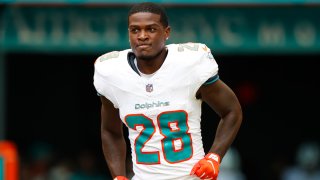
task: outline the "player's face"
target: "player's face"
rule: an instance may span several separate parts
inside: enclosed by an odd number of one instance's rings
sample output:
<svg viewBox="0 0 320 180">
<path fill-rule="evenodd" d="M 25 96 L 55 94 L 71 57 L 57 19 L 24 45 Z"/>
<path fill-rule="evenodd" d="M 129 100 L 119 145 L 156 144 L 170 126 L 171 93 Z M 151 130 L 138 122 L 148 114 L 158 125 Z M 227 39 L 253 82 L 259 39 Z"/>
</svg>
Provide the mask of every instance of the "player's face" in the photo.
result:
<svg viewBox="0 0 320 180">
<path fill-rule="evenodd" d="M 161 24 L 160 19 L 160 15 L 146 12 L 139 12 L 141 13 L 136 13 L 129 16 L 129 33 L 130 45 L 134 53 L 138 59 L 147 60 L 151 60 L 157 57 L 165 47 L 165 42 L 169 35 L 170 31 L 170 27 L 165 27 Z"/>
</svg>

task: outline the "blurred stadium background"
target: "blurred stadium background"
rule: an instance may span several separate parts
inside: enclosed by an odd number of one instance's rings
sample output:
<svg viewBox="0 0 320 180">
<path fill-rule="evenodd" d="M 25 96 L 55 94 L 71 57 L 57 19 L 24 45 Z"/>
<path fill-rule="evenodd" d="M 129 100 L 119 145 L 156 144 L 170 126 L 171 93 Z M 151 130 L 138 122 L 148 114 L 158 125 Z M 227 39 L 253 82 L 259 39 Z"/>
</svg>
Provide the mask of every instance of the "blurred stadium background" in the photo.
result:
<svg viewBox="0 0 320 180">
<path fill-rule="evenodd" d="M 237 94 L 243 107 L 244 115 L 244 122 L 222 169 L 223 179 L 274 180 L 293 180 L 292 176 L 299 180 L 319 179 L 319 149 L 318 144 L 320 140 L 319 116 L 320 88 L 319 84 L 320 50 L 320 0 L 156 0 L 166 7 L 172 31 L 169 43 L 199 42 L 207 44 L 211 49 L 220 67 L 220 76 Z M 0 140 L 8 140 L 14 143 L 18 152 L 19 166 L 19 179 L 69 179 L 80 180 L 111 179 L 105 163 L 100 146 L 99 111 L 100 103 L 93 86 L 93 63 L 98 56 L 109 51 L 129 48 L 127 29 L 127 11 L 133 3 L 143 1 L 135 0 L 0 0 Z M 217 116 L 204 103 L 203 118 L 204 147 L 207 151 L 213 139 L 215 126 L 218 120 Z M 0 178 L 4 179 L 3 163 L 6 159 L 0 155 Z M 307 171 L 303 171 L 300 167 L 306 167 Z"/>
</svg>

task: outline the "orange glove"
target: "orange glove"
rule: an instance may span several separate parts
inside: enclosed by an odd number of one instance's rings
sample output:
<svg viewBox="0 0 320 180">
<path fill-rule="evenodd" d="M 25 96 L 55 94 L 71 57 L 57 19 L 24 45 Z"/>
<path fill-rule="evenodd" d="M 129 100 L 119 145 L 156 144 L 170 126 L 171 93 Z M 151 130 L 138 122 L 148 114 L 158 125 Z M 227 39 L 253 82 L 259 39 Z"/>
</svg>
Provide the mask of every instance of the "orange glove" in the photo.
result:
<svg viewBox="0 0 320 180">
<path fill-rule="evenodd" d="M 205 179 L 216 180 L 218 176 L 220 163 L 220 156 L 214 153 L 208 153 L 206 156 L 197 163 L 195 164 L 190 173 L 190 175 L 194 175 L 194 174 L 200 178 L 201 179 Z"/>
<path fill-rule="evenodd" d="M 129 180 L 129 179 L 123 176 L 117 176 L 112 180 Z"/>
</svg>

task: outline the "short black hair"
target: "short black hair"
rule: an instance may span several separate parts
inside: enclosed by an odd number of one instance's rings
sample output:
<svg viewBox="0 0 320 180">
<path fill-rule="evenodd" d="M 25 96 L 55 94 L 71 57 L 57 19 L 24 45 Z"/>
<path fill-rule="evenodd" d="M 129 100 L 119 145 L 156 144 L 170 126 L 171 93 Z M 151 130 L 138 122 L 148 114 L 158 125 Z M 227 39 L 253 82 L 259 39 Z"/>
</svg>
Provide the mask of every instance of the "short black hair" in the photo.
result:
<svg viewBox="0 0 320 180">
<path fill-rule="evenodd" d="M 169 23 L 168 22 L 168 18 L 166 14 L 165 9 L 161 6 L 157 4 L 150 2 L 142 2 L 144 3 L 140 3 L 133 6 L 132 7 L 129 12 L 128 15 L 128 19 L 133 14 L 141 12 L 147 12 L 160 15 L 160 20 L 161 24 L 165 27 L 168 27 Z"/>
</svg>

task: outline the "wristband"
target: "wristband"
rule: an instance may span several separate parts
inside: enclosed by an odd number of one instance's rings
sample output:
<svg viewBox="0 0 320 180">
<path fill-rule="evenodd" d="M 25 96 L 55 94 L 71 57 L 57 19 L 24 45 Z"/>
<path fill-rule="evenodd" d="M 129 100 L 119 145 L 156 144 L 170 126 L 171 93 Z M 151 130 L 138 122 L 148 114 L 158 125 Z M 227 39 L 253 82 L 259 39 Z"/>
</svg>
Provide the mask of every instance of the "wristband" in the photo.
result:
<svg viewBox="0 0 320 180">
<path fill-rule="evenodd" d="M 220 163 L 220 156 L 218 154 L 212 153 L 208 153 L 205 157 L 205 159 L 209 160 L 213 160 L 219 163 Z"/>
</svg>

